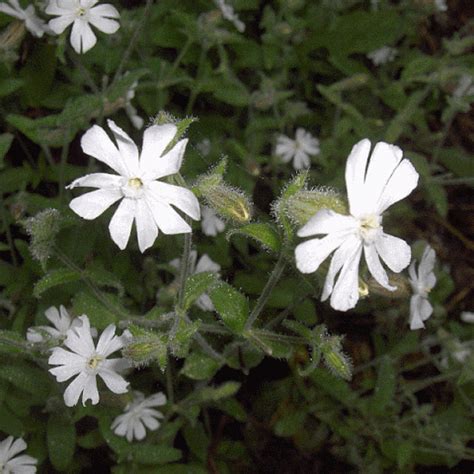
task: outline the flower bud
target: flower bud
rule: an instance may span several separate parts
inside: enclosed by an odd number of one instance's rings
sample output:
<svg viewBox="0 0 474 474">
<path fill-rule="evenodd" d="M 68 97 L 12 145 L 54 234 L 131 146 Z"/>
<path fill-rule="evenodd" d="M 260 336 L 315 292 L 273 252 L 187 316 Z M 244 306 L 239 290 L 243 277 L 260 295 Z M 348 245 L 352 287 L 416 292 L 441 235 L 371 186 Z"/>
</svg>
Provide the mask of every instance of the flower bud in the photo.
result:
<svg viewBox="0 0 474 474">
<path fill-rule="evenodd" d="M 320 209 L 329 209 L 341 214 L 347 214 L 347 206 L 339 193 L 330 188 L 322 187 L 311 190 L 302 189 L 287 199 L 285 209 L 286 213 L 289 218 L 296 226 L 300 227 L 307 223 L 309 219 L 315 215 Z"/>
<path fill-rule="evenodd" d="M 134 366 L 140 366 L 147 365 L 156 360 L 163 371 L 166 367 L 167 359 L 167 344 L 166 337 L 161 334 L 135 326 L 131 326 L 129 329 L 132 335 L 129 342 L 122 351 L 124 356 L 131 361 Z"/>
<path fill-rule="evenodd" d="M 340 336 L 330 336 L 321 347 L 324 361 L 327 368 L 336 375 L 346 380 L 350 380 L 352 377 L 352 364 L 350 358 L 342 351 L 341 340 Z"/>
<path fill-rule="evenodd" d="M 40 212 L 33 217 L 29 218 L 24 221 L 24 226 L 26 231 L 30 237 L 30 251 L 33 257 L 39 261 L 43 267 L 51 255 L 53 247 L 55 242 L 55 238 L 61 227 L 61 217 L 58 210 L 50 208 Z"/>
</svg>

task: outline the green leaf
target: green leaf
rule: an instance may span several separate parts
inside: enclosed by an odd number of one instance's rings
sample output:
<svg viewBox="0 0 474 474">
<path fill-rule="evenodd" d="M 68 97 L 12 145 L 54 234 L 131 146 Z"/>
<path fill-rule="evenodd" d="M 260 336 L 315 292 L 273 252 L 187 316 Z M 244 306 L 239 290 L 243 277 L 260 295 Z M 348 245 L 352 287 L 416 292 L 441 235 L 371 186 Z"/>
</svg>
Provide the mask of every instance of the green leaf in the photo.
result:
<svg viewBox="0 0 474 474">
<path fill-rule="evenodd" d="M 293 411 L 284 414 L 277 422 L 274 427 L 275 434 L 279 436 L 285 437 L 292 436 L 302 429 L 306 418 L 306 413 L 303 411 Z"/>
<path fill-rule="evenodd" d="M 0 408 L 0 431 L 7 434 L 12 436 L 19 437 L 24 433 L 24 425 L 22 421 L 13 413 L 10 410 L 4 403 Z"/>
<path fill-rule="evenodd" d="M 202 461 L 206 461 L 208 453 L 209 439 L 204 428 L 202 424 L 198 420 L 194 426 L 188 425 L 184 428 L 183 432 L 185 440 L 188 446 L 193 453 Z"/>
<path fill-rule="evenodd" d="M 72 282 L 77 281 L 81 279 L 81 275 L 76 271 L 64 268 L 58 268 L 50 271 L 37 282 L 34 287 L 33 294 L 37 299 L 46 291 L 57 286 Z"/>
<path fill-rule="evenodd" d="M 13 363 L 5 364 L 0 366 L 0 378 L 7 381 L 14 386 L 32 396 L 36 400 L 40 400 L 45 401 L 49 393 L 50 387 L 50 381 L 47 372 L 26 363 Z"/>
<path fill-rule="evenodd" d="M 166 464 L 179 460 L 182 456 L 181 451 L 173 447 L 163 445 L 147 444 L 136 444 L 131 446 L 130 450 L 132 459 L 141 464 L 149 465 Z"/>
<path fill-rule="evenodd" d="M 447 216 L 449 204 L 447 194 L 445 188 L 441 184 L 431 181 L 427 181 L 429 182 L 425 182 L 425 188 L 427 195 L 428 199 L 434 206 L 437 211 L 441 217 L 445 218 Z"/>
<path fill-rule="evenodd" d="M 9 78 L 1 80 L 0 81 L 0 97 L 8 96 L 23 86 L 24 82 L 22 79 L 18 79 Z"/>
<path fill-rule="evenodd" d="M 187 357 L 183 368 L 181 371 L 181 373 L 194 380 L 204 380 L 212 378 L 219 368 L 220 368 L 221 364 L 213 358 L 203 353 L 198 352 L 194 352 Z"/>
<path fill-rule="evenodd" d="M 195 391 L 189 398 L 198 402 L 214 402 L 226 398 L 231 397 L 235 395 L 239 389 L 241 384 L 237 382 L 233 381 L 229 381 L 217 387 L 205 387 Z"/>
<path fill-rule="evenodd" d="M 91 325 L 99 329 L 103 329 L 110 324 L 114 324 L 117 322 L 118 316 L 113 309 L 115 305 L 112 303 L 113 299 L 108 295 L 103 294 L 104 302 L 99 302 L 95 296 L 87 292 L 78 292 L 73 299 L 73 309 L 75 314 L 86 314 L 89 318 Z M 107 301 L 111 301 L 109 305 L 107 305 Z"/>
<path fill-rule="evenodd" d="M 54 413 L 49 416 L 47 427 L 47 441 L 49 457 L 54 468 L 59 471 L 65 471 L 70 464 L 74 456 L 76 440 L 76 432 L 74 423 L 71 422 L 65 414 Z"/>
<path fill-rule="evenodd" d="M 99 266 L 95 265 L 94 267 L 89 267 L 84 271 L 84 275 L 94 282 L 94 284 L 100 287 L 110 287 L 116 289 L 121 298 L 124 294 L 124 288 L 120 280 L 112 273 Z"/>
<path fill-rule="evenodd" d="M 218 275 L 214 272 L 200 272 L 189 277 L 186 281 L 184 295 L 183 308 L 186 312 L 192 305 L 202 294 L 207 292 L 218 280 Z"/>
<path fill-rule="evenodd" d="M 374 394 L 372 398 L 372 404 L 371 404 L 373 412 L 378 415 L 383 415 L 394 396 L 396 387 L 396 376 L 393 362 L 390 357 L 384 357 L 381 362 L 375 387 Z"/>
<path fill-rule="evenodd" d="M 234 235 L 242 235 L 254 239 L 261 244 L 264 249 L 270 250 L 276 253 L 280 250 L 281 246 L 280 238 L 278 232 L 275 227 L 267 223 L 251 223 L 235 229 L 230 230 L 227 234 L 228 239 Z"/>
<path fill-rule="evenodd" d="M 249 313 L 249 304 L 246 297 L 232 286 L 224 282 L 221 282 L 208 293 L 217 312 L 225 324 L 233 331 L 237 333 L 242 333 Z"/>
<path fill-rule="evenodd" d="M 4 158 L 10 147 L 14 137 L 12 134 L 8 133 L 2 133 L 4 134 L 0 134 L 0 168 L 4 168 Z"/>
</svg>

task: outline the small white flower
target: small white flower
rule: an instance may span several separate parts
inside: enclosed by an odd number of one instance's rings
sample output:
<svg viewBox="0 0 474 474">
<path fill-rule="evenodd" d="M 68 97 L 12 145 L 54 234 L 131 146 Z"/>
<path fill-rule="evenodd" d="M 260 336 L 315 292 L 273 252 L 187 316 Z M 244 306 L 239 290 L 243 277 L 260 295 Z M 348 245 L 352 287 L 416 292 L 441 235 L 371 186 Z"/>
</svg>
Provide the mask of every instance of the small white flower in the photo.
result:
<svg viewBox="0 0 474 474">
<path fill-rule="evenodd" d="M 70 208 L 84 219 L 94 219 L 100 215 L 115 202 L 121 201 L 109 224 L 110 236 L 122 251 L 127 246 L 134 220 L 136 225 L 139 248 L 142 253 L 154 244 L 160 229 L 165 234 L 178 234 L 191 232 L 191 228 L 172 206 L 176 207 L 195 220 L 200 220 L 200 209 L 198 200 L 190 190 L 163 182 L 158 179 L 177 173 L 181 166 L 187 139 L 181 140 L 163 156 L 165 150 L 177 133 L 177 128 L 174 124 L 154 125 L 144 131 L 143 145 L 140 156 L 137 147 L 130 137 L 112 121 L 108 119 L 108 124 L 114 135 L 117 146 L 110 139 L 102 127 L 95 125 L 85 133 L 81 141 L 83 151 L 111 167 L 117 174 L 95 173 L 77 179 L 67 187 L 71 189 L 79 186 L 99 188 L 70 201 Z"/>
<path fill-rule="evenodd" d="M 95 46 L 97 39 L 90 25 L 107 34 L 113 34 L 119 29 L 120 25 L 117 20 L 120 16 L 116 8 L 110 4 L 97 5 L 98 0 L 50 0 L 45 13 L 58 17 L 49 21 L 49 26 L 52 31 L 58 35 L 62 33 L 69 25 L 73 24 L 70 38 L 71 44 L 76 52 L 80 54 L 86 52 Z"/>
<path fill-rule="evenodd" d="M 227 20 L 233 23 L 236 29 L 241 33 L 245 31 L 245 24 L 241 21 L 231 5 L 226 4 L 225 0 L 215 0 L 215 5 L 219 8 L 221 12 L 223 17 Z"/>
<path fill-rule="evenodd" d="M 164 417 L 161 412 L 152 408 L 166 404 L 166 396 L 161 392 L 155 394 L 147 398 L 144 397 L 144 394 L 138 391 L 134 391 L 134 396 L 133 401 L 126 405 L 125 412 L 114 420 L 111 426 L 117 436 L 125 436 L 128 442 L 132 442 L 133 439 L 142 440 L 146 437 L 146 431 L 145 427 L 152 431 L 157 430 L 161 423 L 157 420 Z"/>
<path fill-rule="evenodd" d="M 297 170 L 310 167 L 310 156 L 315 156 L 320 153 L 319 140 L 314 137 L 308 132 L 302 128 L 298 128 L 296 132 L 295 141 L 286 136 L 280 135 L 277 139 L 277 144 L 275 152 L 277 156 L 279 156 L 282 161 L 286 163 L 293 160 L 293 167 Z"/>
<path fill-rule="evenodd" d="M 463 322 L 470 323 L 474 323 L 474 312 L 462 311 L 464 312 L 461 312 L 460 318 Z"/>
<path fill-rule="evenodd" d="M 428 244 L 423 253 L 417 272 L 415 266 L 415 261 L 412 262 L 409 268 L 410 283 L 412 287 L 413 294 L 410 301 L 410 329 L 414 330 L 426 327 L 423 322 L 429 318 L 433 312 L 433 308 L 428 299 L 428 293 L 432 290 L 436 283 L 436 278 L 433 272 L 435 261 L 435 252 Z"/>
<path fill-rule="evenodd" d="M 201 211 L 202 215 L 202 219 L 201 224 L 203 233 L 208 236 L 215 236 L 221 232 L 225 229 L 225 222 L 218 217 L 215 211 L 211 208 L 207 206 L 202 206 Z"/>
<path fill-rule="evenodd" d="M 76 376 L 66 389 L 64 393 L 64 400 L 66 405 L 71 407 L 77 404 L 81 393 L 83 406 L 89 398 L 95 406 L 99 401 L 99 393 L 97 387 L 97 374 L 111 391 L 118 394 L 127 392 L 128 382 L 117 372 L 127 368 L 128 364 L 126 360 L 121 358 L 107 359 L 109 355 L 124 347 L 124 339 L 115 335 L 115 325 L 110 325 L 104 330 L 99 339 L 96 347 L 92 338 L 90 324 L 88 317 L 84 315 L 79 318 L 82 322 L 82 326 L 71 328 L 63 344 L 72 351 L 67 351 L 60 347 L 55 347 L 47 363 L 59 366 L 49 370 L 56 378 L 59 383 Z"/>
<path fill-rule="evenodd" d="M 203 272 L 209 272 L 218 273 L 222 267 L 219 264 L 211 260 L 207 254 L 202 255 L 196 265 L 197 255 L 197 251 L 193 250 L 190 254 L 190 274 L 195 274 Z M 210 298 L 207 294 L 202 294 L 196 301 L 197 306 L 204 311 L 214 311 L 214 306 Z M 181 258 L 176 258 L 178 259 L 173 259 L 170 263 L 171 266 L 179 270 L 181 263 Z"/>
<path fill-rule="evenodd" d="M 0 473 L 5 474 L 31 474 L 36 473 L 36 468 L 37 460 L 31 456 L 25 454 L 15 457 L 19 453 L 25 450 L 27 446 L 24 440 L 21 438 L 14 440 L 13 436 L 9 436 L 0 443 Z"/>
<path fill-rule="evenodd" d="M 25 22 L 25 26 L 35 37 L 42 37 L 43 35 L 48 29 L 44 21 L 36 15 L 34 5 L 28 5 L 27 9 L 22 9 L 18 1 L 19 0 L 8 0 L 8 3 L 0 3 L 0 11 L 6 14 Z"/>
<path fill-rule="evenodd" d="M 458 84 L 456 88 L 453 92 L 453 97 L 460 98 L 468 96 L 474 95 L 474 77 L 467 74 L 463 74 L 460 78 Z"/>
<path fill-rule="evenodd" d="M 371 144 L 366 138 L 354 146 L 347 160 L 345 174 L 346 185 L 350 210 L 350 215 L 342 215 L 328 209 L 319 210 L 298 232 L 298 237 L 305 237 L 321 234 L 326 234 L 325 238 L 314 238 L 298 245 L 295 250 L 297 268 L 303 273 L 314 273 L 323 261 L 334 251 L 324 286 L 322 297 L 323 302 L 331 295 L 330 305 L 341 312 L 355 307 L 359 298 L 358 270 L 361 257 L 363 252 L 370 273 L 379 284 L 390 291 L 397 289 L 390 285 L 387 274 L 380 261 L 380 257 L 391 270 L 398 273 L 409 265 L 412 251 L 405 241 L 384 233 L 382 225 L 382 214 L 388 207 L 409 195 L 418 183 L 418 174 L 410 162 L 403 158 L 402 149 L 380 141 L 375 146 L 368 164 Z M 340 272 L 339 276 L 335 284 L 336 275 Z"/>
<path fill-rule="evenodd" d="M 144 119 L 137 114 L 137 109 L 133 105 L 131 101 L 134 100 L 136 87 L 138 86 L 138 82 L 135 80 L 127 92 L 126 99 L 125 110 L 129 118 L 133 125 L 137 129 L 141 129 L 144 124 Z"/>
<path fill-rule="evenodd" d="M 448 6 L 447 5 L 446 0 L 434 0 L 434 5 L 437 10 L 441 12 L 444 12 L 448 10 Z"/>
<path fill-rule="evenodd" d="M 375 66 L 383 65 L 394 60 L 397 54 L 397 49 L 386 46 L 384 46 L 367 54 L 367 57 L 372 61 Z"/>
<path fill-rule="evenodd" d="M 44 337 L 46 332 L 51 338 L 57 339 L 66 337 L 67 332 L 70 328 L 78 326 L 82 324 L 80 320 L 71 318 L 64 306 L 62 304 L 59 310 L 55 307 L 51 307 L 46 310 L 45 313 L 46 318 L 52 323 L 54 327 L 48 326 L 30 327 L 27 332 L 27 340 L 34 343 L 44 342 L 45 338 Z"/>
</svg>

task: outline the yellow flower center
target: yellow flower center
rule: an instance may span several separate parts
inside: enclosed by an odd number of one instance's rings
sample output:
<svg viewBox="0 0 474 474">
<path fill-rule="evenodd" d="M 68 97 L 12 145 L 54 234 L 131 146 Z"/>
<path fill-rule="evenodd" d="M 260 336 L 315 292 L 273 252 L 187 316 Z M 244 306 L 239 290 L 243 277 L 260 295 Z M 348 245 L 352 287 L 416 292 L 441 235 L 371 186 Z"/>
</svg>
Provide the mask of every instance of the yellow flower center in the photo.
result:
<svg viewBox="0 0 474 474">
<path fill-rule="evenodd" d="M 141 188 L 143 185 L 143 183 L 141 179 L 137 177 L 136 177 L 128 180 L 128 186 L 132 188 L 137 190 Z"/>
<path fill-rule="evenodd" d="M 92 369 L 92 370 L 96 369 L 99 364 L 103 359 L 104 358 L 98 355 L 95 355 L 88 360 L 87 364 L 88 368 Z"/>
<path fill-rule="evenodd" d="M 86 9 L 82 7 L 78 8 L 77 12 L 77 16 L 84 16 L 86 13 Z"/>
<path fill-rule="evenodd" d="M 379 233 L 381 227 L 380 225 L 381 221 L 381 217 L 376 215 L 369 215 L 359 219 L 359 231 L 360 235 L 365 242 L 369 243 L 373 242 Z"/>
</svg>

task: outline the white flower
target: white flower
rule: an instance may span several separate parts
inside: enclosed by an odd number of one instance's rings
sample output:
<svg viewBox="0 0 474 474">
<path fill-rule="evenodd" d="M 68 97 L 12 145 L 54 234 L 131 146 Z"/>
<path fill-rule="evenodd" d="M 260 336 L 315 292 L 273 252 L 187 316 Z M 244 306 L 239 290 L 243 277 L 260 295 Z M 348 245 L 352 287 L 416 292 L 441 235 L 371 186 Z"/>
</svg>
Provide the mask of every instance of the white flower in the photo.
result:
<svg viewBox="0 0 474 474">
<path fill-rule="evenodd" d="M 208 156 L 210 154 L 211 148 L 211 143 L 210 139 L 206 138 L 203 139 L 203 140 L 199 142 L 195 145 L 197 150 L 204 156 Z"/>
<path fill-rule="evenodd" d="M 410 162 L 403 158 L 403 151 L 395 146 L 382 142 L 376 144 L 368 165 L 371 142 L 365 138 L 354 146 L 346 163 L 345 178 L 350 210 L 350 215 L 342 215 L 328 209 L 319 210 L 298 232 L 298 236 L 305 237 L 320 234 L 328 234 L 323 238 L 312 239 L 298 245 L 295 250 L 297 267 L 303 273 L 314 273 L 323 261 L 335 250 L 321 295 L 324 302 L 331 294 L 331 306 L 338 310 L 345 311 L 355 306 L 359 298 L 358 270 L 363 250 L 369 271 L 377 282 L 390 291 L 397 289 L 390 285 L 387 274 L 380 261 L 380 257 L 393 272 L 400 272 L 409 265 L 412 251 L 405 241 L 384 233 L 382 225 L 382 214 L 390 206 L 407 196 L 417 186 L 418 174 Z M 336 284 L 334 278 L 340 272 Z"/>
<path fill-rule="evenodd" d="M 165 150 L 177 133 L 177 127 L 171 124 L 151 126 L 145 130 L 140 157 L 137 147 L 130 137 L 110 119 L 108 124 L 114 135 L 118 149 L 102 128 L 95 125 L 85 133 L 81 141 L 83 151 L 111 167 L 117 174 L 96 173 L 87 175 L 72 182 L 67 188 L 74 188 L 79 186 L 99 188 L 70 201 L 70 208 L 84 219 L 94 219 L 100 215 L 115 202 L 121 201 L 110 222 L 109 229 L 112 239 L 122 251 L 127 245 L 134 220 L 136 225 L 139 246 L 141 253 L 152 246 L 158 235 L 158 228 L 165 234 L 178 234 L 191 232 L 191 228 L 179 214 L 171 206 L 178 208 L 195 220 L 200 220 L 200 209 L 198 200 L 190 190 L 163 182 L 157 179 L 177 173 L 180 168 L 188 139 L 181 140 L 163 156 Z"/>
<path fill-rule="evenodd" d="M 219 264 L 211 260 L 207 254 L 203 254 L 199 260 L 196 265 L 197 255 L 197 251 L 193 250 L 190 254 L 190 274 L 195 274 L 203 272 L 209 272 L 218 273 L 222 267 Z M 196 301 L 197 306 L 204 311 L 214 311 L 214 306 L 210 298 L 207 294 L 202 294 Z M 178 259 L 173 259 L 170 263 L 171 266 L 179 270 L 181 263 L 181 259 L 177 258 Z"/>
<path fill-rule="evenodd" d="M 19 0 L 8 0 L 8 3 L 0 3 L 0 12 L 2 12 L 25 22 L 25 26 L 35 37 L 42 37 L 47 30 L 47 27 L 44 21 L 36 15 L 34 5 L 28 5 L 27 9 L 22 9 L 18 1 Z"/>
<path fill-rule="evenodd" d="M 460 98 L 468 96 L 474 95 L 474 77 L 467 74 L 463 74 L 460 78 L 458 84 L 456 88 L 453 92 L 453 97 Z"/>
<path fill-rule="evenodd" d="M 37 460 L 31 456 L 25 454 L 15 457 L 17 454 L 26 449 L 27 446 L 24 440 L 20 438 L 13 441 L 14 437 L 10 436 L 0 442 L 0 473 L 5 474 L 32 474 L 36 472 L 36 468 Z"/>
<path fill-rule="evenodd" d="M 141 129 L 144 124 L 143 118 L 138 115 L 135 107 L 133 106 L 131 101 L 135 98 L 135 92 L 138 82 L 134 81 L 128 91 L 127 90 L 126 99 L 125 110 L 129 118 L 133 125 L 137 129 Z"/>
<path fill-rule="evenodd" d="M 387 63 L 393 61 L 397 54 L 397 49 L 386 46 L 384 46 L 367 54 L 367 57 L 372 61 L 374 65 L 379 66 Z"/>
<path fill-rule="evenodd" d="M 298 128 L 296 132 L 295 141 L 286 136 L 280 135 L 277 140 L 277 144 L 275 152 L 285 164 L 293 159 L 293 167 L 297 170 L 310 167 L 310 155 L 314 156 L 320 154 L 319 140 L 314 137 L 302 128 Z"/>
<path fill-rule="evenodd" d="M 203 233 L 208 236 L 215 236 L 219 233 L 223 231 L 225 227 L 225 222 L 218 217 L 215 211 L 211 208 L 207 206 L 202 206 L 201 212 L 202 214 L 202 219 L 201 224 Z"/>
<path fill-rule="evenodd" d="M 116 20 L 120 17 L 119 13 L 113 5 L 109 4 L 97 5 L 98 0 L 50 0 L 45 13 L 58 17 L 49 21 L 49 26 L 53 32 L 59 35 L 70 25 L 73 24 L 70 38 L 71 44 L 76 52 L 80 54 L 86 52 L 95 46 L 97 39 L 90 25 L 107 34 L 113 34 L 119 29 L 120 25 Z"/>
<path fill-rule="evenodd" d="M 245 31 L 245 24 L 240 20 L 238 16 L 235 12 L 232 6 L 225 3 L 225 0 L 215 0 L 215 5 L 219 8 L 221 12 L 223 17 L 227 20 L 233 23 L 236 29 L 241 33 Z"/>
<path fill-rule="evenodd" d="M 51 338 L 55 338 L 57 339 L 66 337 L 67 332 L 70 328 L 78 326 L 82 324 L 79 319 L 72 319 L 63 305 L 61 305 L 59 310 L 55 307 L 51 307 L 46 310 L 45 313 L 46 318 L 52 323 L 54 327 L 48 326 L 41 326 L 29 328 L 27 332 L 27 340 L 36 343 L 44 341 L 44 333 L 47 333 Z"/>
<path fill-rule="evenodd" d="M 96 348 L 92 338 L 90 324 L 88 317 L 84 315 L 79 318 L 82 322 L 82 326 L 71 328 L 64 343 L 72 351 L 67 351 L 60 347 L 53 348 L 53 352 L 48 361 L 50 365 L 59 365 L 49 370 L 56 378 L 58 382 L 63 382 L 75 376 L 77 377 L 69 384 L 64 393 L 64 400 L 66 405 L 71 407 L 77 404 L 81 393 L 83 406 L 89 398 L 95 406 L 99 401 L 99 393 L 97 387 L 97 375 L 100 376 L 110 390 L 115 393 L 126 393 L 128 384 L 117 372 L 126 368 L 128 364 L 125 359 L 106 359 L 109 355 L 124 347 L 124 339 L 115 335 L 115 325 L 110 325 L 104 330 L 99 339 Z"/>
<path fill-rule="evenodd" d="M 132 442 L 134 438 L 138 440 L 144 439 L 146 435 L 146 431 L 145 427 L 153 431 L 159 428 L 161 423 L 157 420 L 164 417 L 161 412 L 152 408 L 166 404 L 166 396 L 161 392 L 155 394 L 147 398 L 144 397 L 144 394 L 138 391 L 134 391 L 134 396 L 133 401 L 126 405 L 125 412 L 114 420 L 111 426 L 117 436 L 125 436 L 128 441 Z"/>
<path fill-rule="evenodd" d="M 417 272 L 415 266 L 415 261 L 412 262 L 409 268 L 410 283 L 412 287 L 413 294 L 410 301 L 410 329 L 414 330 L 425 327 L 423 321 L 427 320 L 433 312 L 433 308 L 428 299 L 428 295 L 436 283 L 436 278 L 433 272 L 435 261 L 435 252 L 428 244 L 423 253 Z"/>
<path fill-rule="evenodd" d="M 441 12 L 444 12 L 448 10 L 448 6 L 447 5 L 446 0 L 434 0 L 434 5 L 437 10 Z"/>
<path fill-rule="evenodd" d="M 460 317 L 463 322 L 470 323 L 474 323 L 474 312 L 462 311 Z"/>
</svg>

